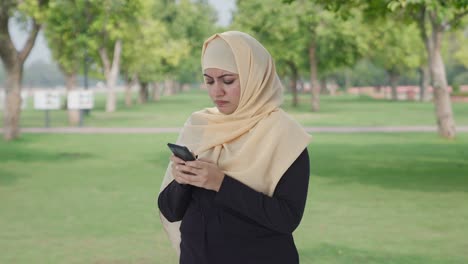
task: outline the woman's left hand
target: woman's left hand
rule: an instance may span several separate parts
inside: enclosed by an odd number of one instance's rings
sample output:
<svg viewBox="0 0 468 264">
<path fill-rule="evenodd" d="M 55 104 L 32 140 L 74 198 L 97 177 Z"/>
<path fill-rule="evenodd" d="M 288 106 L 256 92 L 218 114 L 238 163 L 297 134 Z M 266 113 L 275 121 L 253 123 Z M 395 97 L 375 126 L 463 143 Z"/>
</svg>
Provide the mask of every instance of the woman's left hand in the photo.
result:
<svg viewBox="0 0 468 264">
<path fill-rule="evenodd" d="M 218 166 L 210 161 L 199 159 L 201 160 L 190 161 L 186 162 L 185 165 L 178 164 L 175 169 L 179 172 L 174 177 L 179 177 L 188 184 L 202 188 L 210 190 L 219 191 L 225 175 L 223 171 L 220 170 Z"/>
</svg>

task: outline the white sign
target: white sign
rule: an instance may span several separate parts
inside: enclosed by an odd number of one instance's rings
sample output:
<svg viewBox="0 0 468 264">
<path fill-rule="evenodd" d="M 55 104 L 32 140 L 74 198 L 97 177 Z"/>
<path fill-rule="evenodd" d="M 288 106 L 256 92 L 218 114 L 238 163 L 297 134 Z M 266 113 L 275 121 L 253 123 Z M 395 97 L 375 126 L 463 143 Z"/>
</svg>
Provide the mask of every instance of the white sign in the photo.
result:
<svg viewBox="0 0 468 264">
<path fill-rule="evenodd" d="M 88 90 L 78 90 L 76 91 L 70 91 L 68 94 L 68 109 L 92 109 L 94 105 L 94 101 L 93 92 Z"/>
<path fill-rule="evenodd" d="M 26 109 L 27 105 L 28 93 L 25 91 L 21 91 L 21 109 Z"/>
<path fill-rule="evenodd" d="M 34 94 L 34 107 L 35 109 L 44 110 L 49 110 L 60 109 L 60 96 L 58 91 L 36 91 Z"/>
<path fill-rule="evenodd" d="M 4 91 L 0 91 L 0 111 L 4 109 L 5 106 L 6 108 L 6 94 Z M 21 94 L 21 109 L 25 109 L 27 106 L 27 93 L 26 91 L 22 91 Z"/>
</svg>

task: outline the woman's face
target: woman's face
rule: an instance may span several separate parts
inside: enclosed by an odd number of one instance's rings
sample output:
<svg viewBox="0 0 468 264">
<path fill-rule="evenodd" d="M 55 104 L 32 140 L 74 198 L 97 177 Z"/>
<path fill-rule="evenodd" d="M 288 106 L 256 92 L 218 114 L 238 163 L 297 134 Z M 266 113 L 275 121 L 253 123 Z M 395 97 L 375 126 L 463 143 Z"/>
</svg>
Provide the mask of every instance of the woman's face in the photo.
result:
<svg viewBox="0 0 468 264">
<path fill-rule="evenodd" d="M 237 108 L 239 103 L 240 95 L 240 84 L 239 75 L 231 72 L 220 69 L 214 68 L 205 69 L 204 74 L 205 84 L 209 92 L 209 95 L 219 111 L 224 114 L 232 114 Z"/>
</svg>

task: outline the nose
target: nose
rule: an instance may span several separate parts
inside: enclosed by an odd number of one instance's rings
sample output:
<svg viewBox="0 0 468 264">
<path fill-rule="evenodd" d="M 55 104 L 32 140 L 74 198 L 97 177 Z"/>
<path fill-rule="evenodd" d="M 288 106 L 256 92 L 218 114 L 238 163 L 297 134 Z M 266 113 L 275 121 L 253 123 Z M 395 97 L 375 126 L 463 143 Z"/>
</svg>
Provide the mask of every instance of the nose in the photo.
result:
<svg viewBox="0 0 468 264">
<path fill-rule="evenodd" d="M 215 97 L 220 97 L 224 95 L 225 93 L 225 92 L 223 88 L 221 83 L 220 82 L 216 82 L 212 84 L 212 88 L 213 94 Z"/>
</svg>

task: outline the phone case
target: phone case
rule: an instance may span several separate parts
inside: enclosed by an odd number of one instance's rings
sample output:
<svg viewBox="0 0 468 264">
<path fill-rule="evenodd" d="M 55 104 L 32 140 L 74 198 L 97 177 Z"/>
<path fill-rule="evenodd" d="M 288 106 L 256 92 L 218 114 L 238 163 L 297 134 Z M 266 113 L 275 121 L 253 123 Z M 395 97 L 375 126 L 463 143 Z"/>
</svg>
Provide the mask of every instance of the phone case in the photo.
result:
<svg viewBox="0 0 468 264">
<path fill-rule="evenodd" d="M 186 146 L 182 146 L 170 143 L 167 143 L 168 146 L 175 156 L 176 156 L 184 160 L 185 161 L 192 161 L 197 159 L 194 156 Z"/>
</svg>

